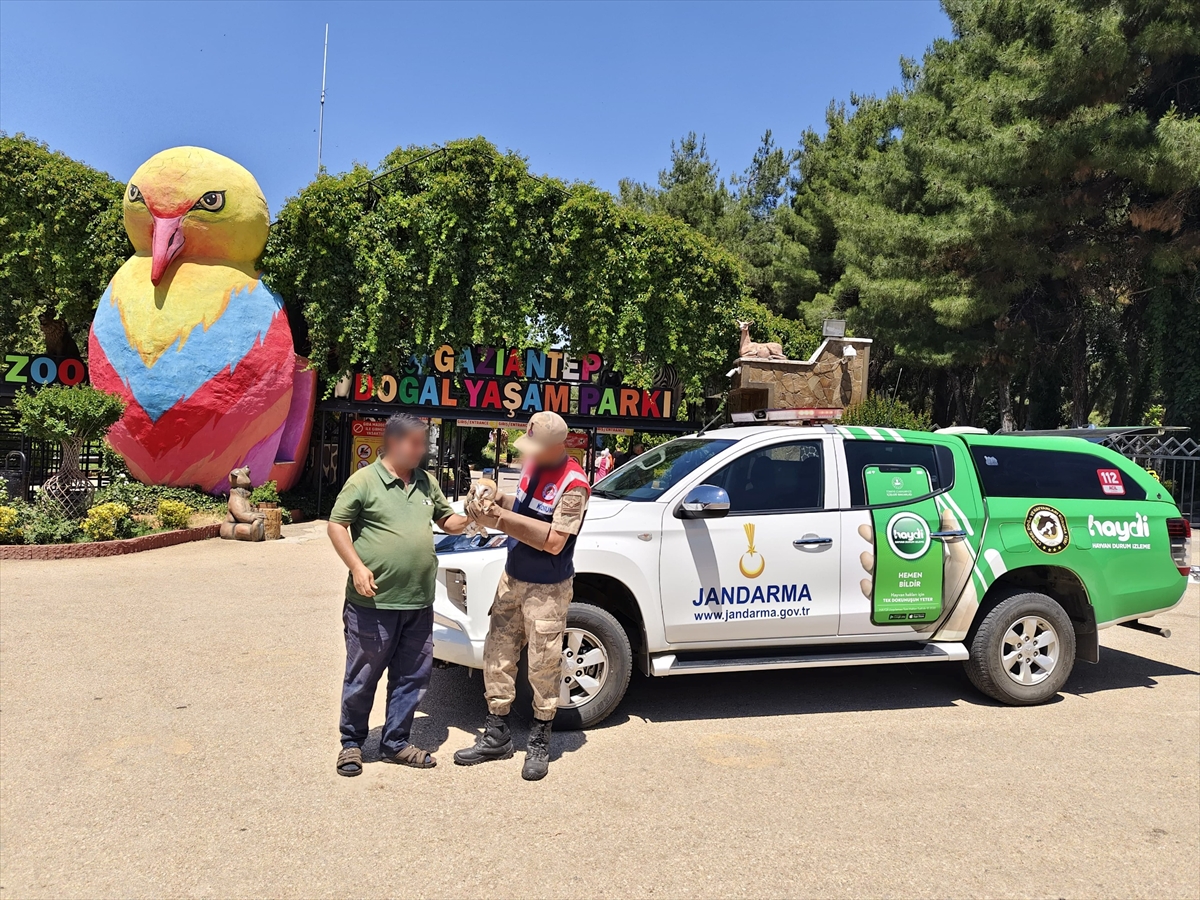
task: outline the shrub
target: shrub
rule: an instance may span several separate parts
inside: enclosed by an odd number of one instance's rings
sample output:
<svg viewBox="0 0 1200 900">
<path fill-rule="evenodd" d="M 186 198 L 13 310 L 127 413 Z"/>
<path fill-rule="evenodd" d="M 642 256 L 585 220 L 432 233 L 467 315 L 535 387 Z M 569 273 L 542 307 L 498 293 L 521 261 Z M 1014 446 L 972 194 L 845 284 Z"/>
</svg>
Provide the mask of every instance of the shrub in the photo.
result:
<svg viewBox="0 0 1200 900">
<path fill-rule="evenodd" d="M 123 457 L 113 449 L 106 438 L 101 444 L 102 469 L 111 479 L 122 478 L 127 480 L 131 477 L 126 463 Z"/>
<path fill-rule="evenodd" d="M 104 541 L 132 537 L 135 532 L 136 526 L 128 506 L 117 502 L 107 502 L 92 507 L 82 523 L 82 530 L 92 541 Z"/>
<path fill-rule="evenodd" d="M 159 500 L 157 511 L 157 516 L 161 526 L 167 529 L 187 529 L 193 509 L 186 504 L 178 500 L 168 499 Z"/>
<path fill-rule="evenodd" d="M 280 496 L 277 487 L 277 483 L 272 480 L 252 489 L 249 499 L 251 503 L 280 503 Z"/>
<path fill-rule="evenodd" d="M 0 506 L 0 544 L 19 544 L 24 542 L 24 538 L 20 524 L 20 517 L 17 509 L 9 506 Z"/>
<path fill-rule="evenodd" d="M 39 496 L 38 502 L 34 504 L 25 504 L 17 508 L 21 518 L 20 526 L 26 544 L 41 544 L 72 543 L 84 537 L 79 522 L 65 516 L 58 506 L 43 496 Z"/>
<path fill-rule="evenodd" d="M 878 394 L 870 394 L 866 399 L 844 411 L 838 424 L 896 428 L 921 431 L 927 431 L 931 426 L 931 421 L 928 413 L 914 411 L 905 401 Z"/>
<path fill-rule="evenodd" d="M 97 504 L 107 502 L 118 502 L 127 505 L 133 513 L 146 515 L 157 514 L 160 503 L 164 500 L 178 501 L 196 510 L 218 511 L 226 509 L 226 500 L 212 496 L 198 489 L 149 485 L 134 481 L 117 481 L 96 492 L 95 500 Z"/>
</svg>

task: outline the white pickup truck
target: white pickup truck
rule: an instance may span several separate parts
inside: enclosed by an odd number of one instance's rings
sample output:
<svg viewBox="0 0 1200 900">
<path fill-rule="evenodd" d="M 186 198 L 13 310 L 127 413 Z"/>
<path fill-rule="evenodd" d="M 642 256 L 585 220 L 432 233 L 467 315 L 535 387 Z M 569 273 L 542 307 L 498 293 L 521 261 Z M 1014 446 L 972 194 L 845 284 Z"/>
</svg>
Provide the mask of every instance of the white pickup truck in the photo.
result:
<svg viewBox="0 0 1200 900">
<path fill-rule="evenodd" d="M 634 663 L 651 676 L 807 667 L 962 660 L 977 687 L 1005 703 L 1041 703 L 1061 689 L 1076 658 L 1098 662 L 1098 630 L 1113 624 L 1130 624 L 1178 604 L 1186 587 L 1190 527 L 1152 476 L 1103 447 L 1072 439 L 825 426 L 725 428 L 667 442 L 623 466 L 596 486 L 575 552 L 575 592 L 564 643 L 559 726 L 584 728 L 608 716 L 623 698 Z M 488 613 L 506 558 L 502 534 L 485 541 L 439 535 L 434 657 L 445 662 L 481 669 Z"/>
</svg>

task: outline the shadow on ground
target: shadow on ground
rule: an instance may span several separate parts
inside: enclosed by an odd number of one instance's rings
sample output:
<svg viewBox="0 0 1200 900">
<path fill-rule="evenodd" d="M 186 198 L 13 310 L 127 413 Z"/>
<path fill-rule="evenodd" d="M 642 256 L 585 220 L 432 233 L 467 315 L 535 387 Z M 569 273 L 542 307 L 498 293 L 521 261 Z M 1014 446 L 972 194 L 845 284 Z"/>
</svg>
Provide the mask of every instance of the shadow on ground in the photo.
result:
<svg viewBox="0 0 1200 900">
<path fill-rule="evenodd" d="M 963 702 L 973 705 L 999 705 L 973 688 L 959 664 L 919 664 L 809 669 L 650 678 L 635 672 L 623 703 L 600 727 L 617 726 L 636 716 L 653 722 L 947 707 Z M 479 728 L 485 714 L 481 677 L 461 668 L 435 670 L 434 679 L 422 708 L 430 714 L 414 727 L 414 743 L 432 750 L 446 740 L 451 725 L 473 732 Z M 1084 696 L 1104 691 L 1157 687 L 1159 678 L 1200 673 L 1119 650 L 1102 648 L 1100 664 L 1077 662 L 1062 693 Z M 554 745 L 557 755 L 577 749 L 587 741 L 583 732 L 558 732 Z M 513 716 L 515 738 L 520 749 L 527 731 L 519 716 Z M 376 747 L 379 734 L 372 732 Z"/>
<path fill-rule="evenodd" d="M 448 739 L 452 726 L 475 735 L 481 730 L 487 711 L 483 695 L 482 674 L 460 667 L 434 668 L 428 690 L 419 710 L 427 714 L 414 720 L 410 742 L 435 754 Z M 555 760 L 582 747 L 586 742 L 586 732 L 556 731 L 551 746 L 551 759 Z M 517 753 L 524 753 L 529 727 L 529 713 L 515 710 L 509 721 Z M 379 746 L 382 725 L 371 729 L 363 749 L 364 763 L 378 762 L 380 758 Z M 453 763 L 447 753 L 439 758 L 439 765 Z"/>
</svg>

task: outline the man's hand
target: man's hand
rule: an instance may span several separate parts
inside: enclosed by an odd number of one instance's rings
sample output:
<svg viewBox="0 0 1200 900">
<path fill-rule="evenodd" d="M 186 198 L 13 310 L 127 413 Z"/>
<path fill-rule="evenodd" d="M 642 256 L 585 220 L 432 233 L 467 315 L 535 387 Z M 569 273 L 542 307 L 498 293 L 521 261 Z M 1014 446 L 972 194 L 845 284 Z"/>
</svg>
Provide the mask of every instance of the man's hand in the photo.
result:
<svg viewBox="0 0 1200 900">
<path fill-rule="evenodd" d="M 363 597 L 370 598 L 375 596 L 377 589 L 373 574 L 365 565 L 361 563 L 351 571 L 355 590 Z"/>
<path fill-rule="evenodd" d="M 438 522 L 439 527 L 447 534 L 455 535 L 463 533 L 471 523 L 471 519 L 469 517 L 456 514 L 451 514 Z"/>
<path fill-rule="evenodd" d="M 349 525 L 331 520 L 327 527 L 327 533 L 336 551 L 349 570 L 355 589 L 361 596 L 369 598 L 375 596 L 377 589 L 373 575 L 357 555 L 351 538 Z"/>
<path fill-rule="evenodd" d="M 468 506 L 466 510 L 472 521 L 483 527 L 501 530 L 500 519 L 503 509 L 497 503 L 490 501 L 476 502 Z"/>
</svg>

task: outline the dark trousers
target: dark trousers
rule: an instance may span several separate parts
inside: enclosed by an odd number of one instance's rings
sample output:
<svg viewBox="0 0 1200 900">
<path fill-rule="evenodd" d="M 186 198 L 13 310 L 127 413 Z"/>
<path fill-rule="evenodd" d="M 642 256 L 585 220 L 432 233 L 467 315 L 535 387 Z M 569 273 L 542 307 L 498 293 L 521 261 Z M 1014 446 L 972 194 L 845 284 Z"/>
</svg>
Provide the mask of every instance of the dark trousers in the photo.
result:
<svg viewBox="0 0 1200 900">
<path fill-rule="evenodd" d="M 343 619 L 347 654 L 340 722 L 341 744 L 345 747 L 362 747 L 369 732 L 369 717 L 379 680 L 386 669 L 388 697 L 385 722 L 381 740 L 381 751 L 392 756 L 407 745 L 416 709 L 426 692 L 432 669 L 432 607 L 408 610 L 376 609 L 358 606 L 347 601 L 344 607 Z"/>
</svg>

